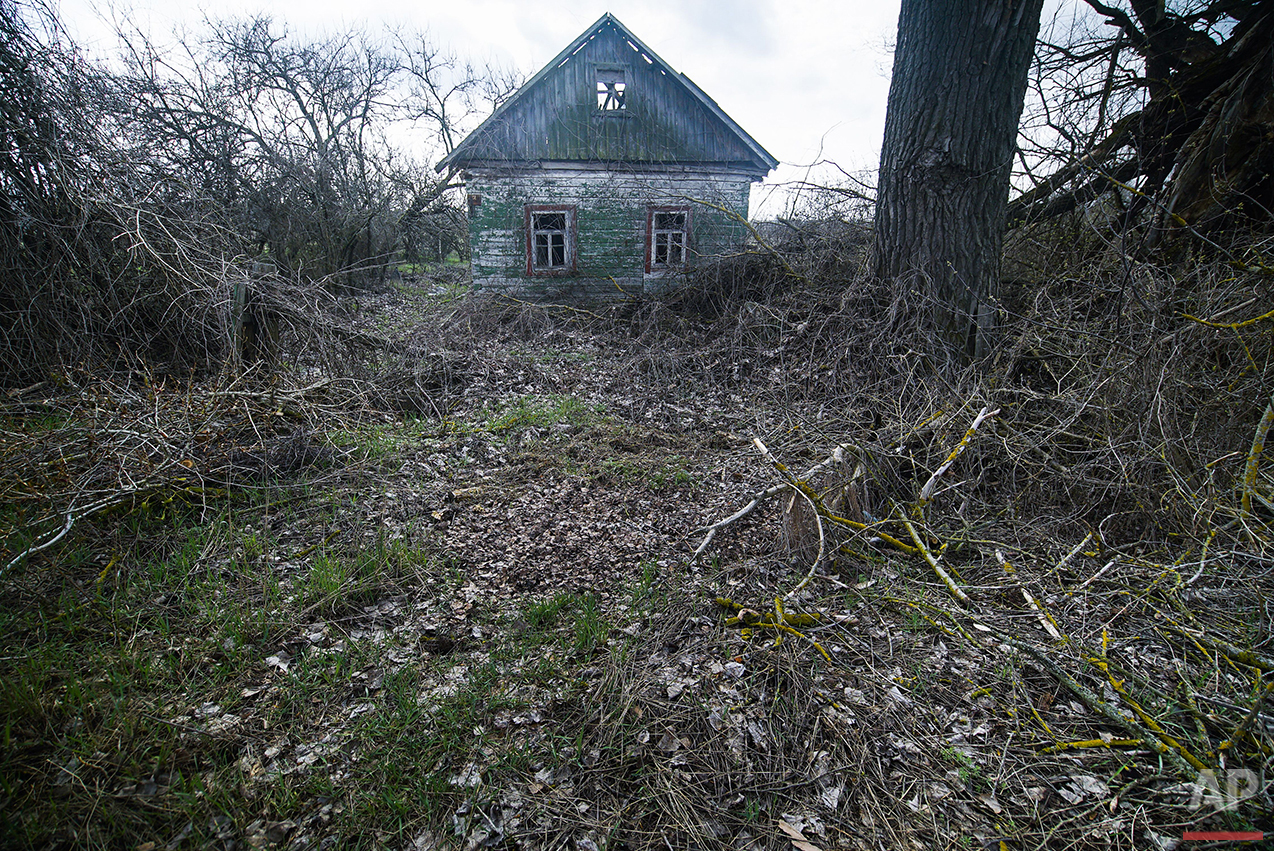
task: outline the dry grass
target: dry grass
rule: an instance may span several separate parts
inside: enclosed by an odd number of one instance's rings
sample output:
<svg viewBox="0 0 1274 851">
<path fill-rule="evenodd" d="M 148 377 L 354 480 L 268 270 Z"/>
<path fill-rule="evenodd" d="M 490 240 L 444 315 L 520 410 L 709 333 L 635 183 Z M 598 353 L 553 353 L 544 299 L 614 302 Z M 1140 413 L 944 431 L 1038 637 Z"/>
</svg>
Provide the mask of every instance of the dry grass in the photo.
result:
<svg viewBox="0 0 1274 851">
<path fill-rule="evenodd" d="M 12 647 L 5 655 L 5 800 L 31 807 L 28 821 L 4 823 L 13 844 L 104 846 L 156 836 L 308 847 L 327 838 L 389 846 L 788 848 L 791 827 L 820 847 L 1161 847 L 1188 828 L 1269 828 L 1264 782 L 1236 809 L 1191 805 L 1194 766 L 1262 771 L 1273 744 L 1267 731 L 1272 485 L 1252 444 L 1268 402 L 1272 336 L 1261 316 L 1272 308 L 1266 275 L 1200 259 L 1171 269 L 1081 254 L 1005 291 L 1001 345 L 979 372 L 944 365 L 891 292 L 860 276 L 862 240 L 843 235 L 757 265 L 698 298 L 579 309 L 473 299 L 442 286 L 425 308 L 399 297 L 314 307 L 284 332 L 276 380 L 235 377 L 177 385 L 144 373 L 41 387 L 8 398 L 0 479 L 7 504 L 4 591 Z M 839 445 L 843 459 L 808 484 L 817 511 L 788 515 L 788 549 L 781 540 L 786 493 L 721 533 L 696 565 L 689 526 L 721 518 L 782 477 L 748 446 L 758 436 L 790 472 L 812 467 Z M 821 622 L 744 636 L 711 601 L 720 594 L 760 611 L 822 612 Z M 884 538 L 923 543 L 971 602 L 961 605 L 925 561 Z M 946 471 L 934 478 L 981 409 L 993 409 Z M 807 577 L 820 522 L 832 554 Z M 634 529 L 672 525 L 671 536 L 636 538 Z"/>
</svg>

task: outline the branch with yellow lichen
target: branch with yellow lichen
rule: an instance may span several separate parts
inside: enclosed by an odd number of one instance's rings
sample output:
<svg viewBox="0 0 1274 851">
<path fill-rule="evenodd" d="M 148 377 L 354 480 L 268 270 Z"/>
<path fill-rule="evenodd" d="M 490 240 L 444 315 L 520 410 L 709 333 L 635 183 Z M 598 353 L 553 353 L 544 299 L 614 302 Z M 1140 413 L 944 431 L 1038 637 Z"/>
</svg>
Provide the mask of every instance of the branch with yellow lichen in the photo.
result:
<svg viewBox="0 0 1274 851">
<path fill-rule="evenodd" d="M 745 607 L 726 597 L 716 597 L 716 605 L 735 613 L 724 621 L 727 627 L 739 628 L 744 638 L 751 638 L 756 630 L 770 630 L 776 633 L 774 646 L 780 646 L 785 635 L 793 635 L 810 643 L 825 659 L 829 664 L 834 664 L 832 657 L 818 641 L 800 631 L 801 628 L 823 624 L 827 618 L 819 613 L 791 613 L 786 611 L 781 598 L 775 597 L 772 611 L 763 613 L 755 609 Z"/>
<path fill-rule="evenodd" d="M 1059 629 L 1056 622 L 1039 601 L 1023 586 L 1019 584 L 1019 589 L 1028 604 L 1034 612 L 1043 629 L 1055 640 L 1060 641 L 1064 638 Z M 996 549 L 994 555 L 1007 575 L 1014 579 L 1018 578 L 1016 571 L 1000 550 Z"/>
<path fill-rule="evenodd" d="M 943 582 L 951 593 L 958 601 L 967 606 L 971 601 L 965 592 L 959 587 L 951 576 L 939 563 L 926 546 L 909 519 L 900 513 L 899 519 L 907 530 L 916 546 L 917 551 L 921 554 L 934 572 Z"/>
<path fill-rule="evenodd" d="M 1205 326 L 1210 328 L 1237 330 L 1257 323 L 1257 322 L 1274 319 L 1274 311 L 1270 311 L 1262 315 L 1245 320 L 1229 323 L 1225 323 L 1208 320 L 1203 319 L 1190 314 L 1179 314 L 1184 318 Z"/>
<path fill-rule="evenodd" d="M 1255 433 L 1245 467 L 1241 500 L 1241 508 L 1244 516 L 1250 515 L 1253 491 L 1255 487 L 1261 459 L 1270 428 L 1274 423 L 1274 397 L 1271 397 Z"/>
<path fill-rule="evenodd" d="M 1145 743 L 1140 739 L 1121 739 L 1113 738 L 1107 739 L 1102 738 L 1089 740 L 1066 742 L 1061 742 L 1041 749 L 1039 753 L 1059 753 L 1071 750 L 1098 748 L 1138 747 Z"/>
<path fill-rule="evenodd" d="M 857 448 L 850 444 L 840 444 L 828 457 L 799 475 L 792 474 L 789 468 L 775 457 L 759 439 L 754 438 L 754 445 L 785 481 L 755 493 L 746 505 L 731 515 L 700 529 L 706 535 L 691 556 L 691 561 L 698 561 L 718 532 L 753 513 L 769 498 L 788 490 L 798 491 L 810 503 L 819 519 L 820 531 L 820 549 L 824 543 L 823 521 L 859 533 L 867 533 L 896 549 L 907 554 L 918 554 L 918 549 L 881 529 L 880 523 L 865 523 L 841 516 L 828 509 L 821 495 L 807 483 L 842 458 L 844 451 Z M 794 593 L 807 583 L 817 568 L 820 558 L 815 563 L 805 581 L 790 593 Z"/>
<path fill-rule="evenodd" d="M 948 455 L 944 461 L 932 474 L 922 487 L 913 509 L 913 515 L 918 519 L 923 519 L 923 512 L 928 503 L 932 500 L 938 479 L 953 465 L 969 444 L 982 422 L 999 414 L 999 408 L 993 411 L 989 410 L 989 406 L 984 406 L 978 414 L 957 445 Z"/>
<path fill-rule="evenodd" d="M 1002 642 L 1030 656 L 1090 709 L 1104 718 L 1114 726 L 1127 732 L 1130 738 L 1137 738 L 1158 753 L 1183 777 L 1195 777 L 1199 768 L 1194 764 L 1199 761 L 1191 755 L 1189 760 L 1177 749 L 1160 740 L 1158 736 L 1140 724 L 1137 719 L 1125 716 L 1091 690 L 1082 685 L 1044 652 L 1014 637 L 992 629 Z"/>
<path fill-rule="evenodd" d="M 1264 672 L 1274 671 L 1274 659 L 1234 645 L 1219 639 L 1207 635 L 1199 631 L 1176 626 L 1176 631 L 1199 644 L 1221 653 L 1236 662 L 1256 668 Z"/>
<path fill-rule="evenodd" d="M 1118 680 L 1110 669 L 1106 654 L 1108 643 L 1107 633 L 1103 629 L 1102 640 L 1102 655 L 1090 657 L 1089 661 L 1105 674 L 1112 688 L 1132 710 L 1134 714 L 1162 744 L 1178 754 L 1196 770 L 1202 771 L 1208 766 L 1191 753 L 1189 749 L 1169 733 L 1151 716 L 1144 709 L 1125 689 L 1123 680 Z"/>
</svg>

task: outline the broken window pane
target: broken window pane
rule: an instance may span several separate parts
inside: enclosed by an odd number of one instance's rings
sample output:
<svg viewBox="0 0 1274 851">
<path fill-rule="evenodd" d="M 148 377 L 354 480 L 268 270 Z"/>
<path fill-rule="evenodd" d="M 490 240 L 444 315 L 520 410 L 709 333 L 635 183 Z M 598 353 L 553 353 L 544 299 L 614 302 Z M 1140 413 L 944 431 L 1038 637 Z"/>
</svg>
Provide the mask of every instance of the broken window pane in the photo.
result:
<svg viewBox="0 0 1274 851">
<path fill-rule="evenodd" d="M 688 235 L 688 213 L 684 210 L 652 211 L 650 219 L 650 247 L 649 262 L 651 270 L 666 269 L 684 265 L 686 261 L 686 250 Z"/>
<path fill-rule="evenodd" d="M 626 109 L 626 78 L 625 70 L 621 68 L 597 68 L 597 106 L 600 111 L 605 112 L 621 111 Z"/>
</svg>

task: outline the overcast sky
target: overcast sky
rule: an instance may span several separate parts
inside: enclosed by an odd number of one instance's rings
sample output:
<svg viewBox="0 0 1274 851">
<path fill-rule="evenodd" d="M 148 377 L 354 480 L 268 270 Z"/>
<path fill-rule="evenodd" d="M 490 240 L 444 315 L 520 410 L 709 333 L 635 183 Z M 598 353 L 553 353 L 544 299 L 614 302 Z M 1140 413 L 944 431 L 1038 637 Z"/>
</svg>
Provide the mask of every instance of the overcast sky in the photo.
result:
<svg viewBox="0 0 1274 851">
<path fill-rule="evenodd" d="M 579 0 L 545 3 L 522 0 L 344 0 L 220 0 L 214 4 L 172 0 L 119 0 L 118 9 L 131 9 L 134 22 L 160 40 L 179 26 L 196 31 L 203 16 L 225 17 L 266 13 L 298 35 L 321 35 L 360 25 L 373 32 L 386 24 L 428 30 L 440 46 L 480 63 L 493 62 L 531 76 L 604 13 L 610 11 L 673 68 L 690 77 L 782 164 L 766 183 L 779 184 L 808 177 L 828 180 L 829 170 L 811 173 L 806 169 L 821 157 L 851 172 L 876 168 L 882 134 L 899 0 L 678 0 L 674 2 Z M 92 51 L 110 48 L 101 19 L 104 0 L 61 0 L 62 17 L 76 40 Z M 753 208 L 765 215 L 781 214 L 785 202 L 762 186 L 754 189 Z"/>
</svg>

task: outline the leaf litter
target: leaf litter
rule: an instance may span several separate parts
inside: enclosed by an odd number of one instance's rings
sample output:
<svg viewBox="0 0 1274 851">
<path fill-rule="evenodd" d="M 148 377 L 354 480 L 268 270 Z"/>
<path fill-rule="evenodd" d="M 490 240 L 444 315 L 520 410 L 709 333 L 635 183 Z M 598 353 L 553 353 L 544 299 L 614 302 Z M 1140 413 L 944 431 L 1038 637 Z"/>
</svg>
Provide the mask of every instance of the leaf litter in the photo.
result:
<svg viewBox="0 0 1274 851">
<path fill-rule="evenodd" d="M 741 435 L 757 433 L 791 459 L 817 460 L 840 414 L 809 424 L 735 378 L 728 353 L 686 346 L 652 357 L 649 340 L 624 338 L 634 321 L 596 328 L 523 307 L 502 327 L 477 329 L 462 352 L 447 351 L 444 325 L 432 341 L 452 373 L 435 417 L 418 419 L 362 410 L 386 444 L 330 453 L 320 492 L 284 518 L 266 512 L 238 533 L 271 538 L 268 552 L 214 554 L 206 567 L 234 579 L 248 566 L 278 587 L 256 594 L 279 628 L 217 642 L 216 655 L 254 658 L 226 684 L 193 688 L 164 715 L 182 748 L 206 747 L 210 738 L 234 754 L 240 809 L 192 827 L 206 847 L 328 848 L 355 839 L 368 782 L 405 785 L 375 768 L 388 758 L 423 778 L 398 808 L 400 829 L 378 828 L 371 845 L 398 848 L 694 847 L 832 849 L 1065 841 L 1072 847 L 1106 847 L 1111 831 L 1144 825 L 1127 847 L 1163 846 L 1190 814 L 1161 794 L 1169 779 L 1147 769 L 1146 745 L 1115 750 L 1116 732 L 1100 731 L 1108 747 L 1047 753 L 1046 741 L 1076 740 L 1101 719 L 1059 687 L 1053 673 L 1006 642 L 965 640 L 946 611 L 923 573 L 886 553 L 838 559 L 788 606 L 831 616 L 806 632 L 827 648 L 831 664 L 805 643 L 727 629 L 712 600 L 721 593 L 759 605 L 797 585 L 804 565 L 781 535 L 782 505 L 766 504 L 722 534 L 706 559 L 692 559 L 699 532 L 775 482 Z M 427 552 L 389 577 L 337 571 L 328 587 L 315 578 L 328 553 Z M 1117 647 L 1129 676 L 1180 663 L 1162 644 L 1129 637 Z M 1119 615 L 1116 599 L 1043 594 L 1044 605 L 1106 620 Z M 413 304 L 394 294 L 361 311 L 368 321 L 413 323 Z M 171 779 L 160 774 L 121 782 L 115 797 L 163 795 Z M 305 790 L 287 812 L 248 813 L 287 785 Z M 57 766 L 52 785 L 73 789 L 85 766 L 76 758 Z M 207 654 L 194 636 L 166 652 Z M 780 376 L 787 360 L 776 348 L 761 355 Z M 403 738 L 405 752 L 387 752 L 386 734 Z M 1116 685 L 1101 683 L 1104 700 L 1119 703 Z M 978 565 L 966 563 L 964 583 L 978 582 Z M 671 372 L 699 378 L 684 385 L 666 380 Z M 1031 624 L 1036 614 L 1022 609 L 1011 616 Z"/>
</svg>

